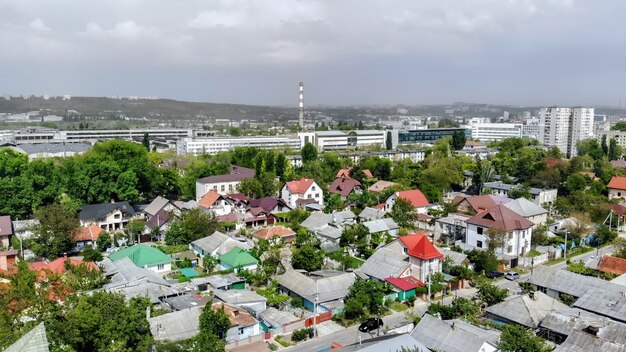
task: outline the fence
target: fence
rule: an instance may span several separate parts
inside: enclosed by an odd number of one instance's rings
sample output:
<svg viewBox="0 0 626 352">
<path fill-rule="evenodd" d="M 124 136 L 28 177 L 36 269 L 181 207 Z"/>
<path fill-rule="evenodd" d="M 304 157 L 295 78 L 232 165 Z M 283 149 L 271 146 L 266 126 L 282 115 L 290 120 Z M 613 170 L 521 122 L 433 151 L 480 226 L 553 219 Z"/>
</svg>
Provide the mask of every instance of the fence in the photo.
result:
<svg viewBox="0 0 626 352">
<path fill-rule="evenodd" d="M 316 323 L 318 324 L 322 322 L 327 321 L 332 319 L 332 312 L 324 312 L 324 313 L 317 315 L 315 318 Z M 309 327 L 313 325 L 314 325 L 313 317 L 305 319 L 305 327 Z"/>
<path fill-rule="evenodd" d="M 242 346 L 256 342 L 260 342 L 264 341 L 264 333 L 260 334 L 248 337 L 248 338 L 240 340 L 237 340 L 227 345 L 227 349 Z"/>
</svg>

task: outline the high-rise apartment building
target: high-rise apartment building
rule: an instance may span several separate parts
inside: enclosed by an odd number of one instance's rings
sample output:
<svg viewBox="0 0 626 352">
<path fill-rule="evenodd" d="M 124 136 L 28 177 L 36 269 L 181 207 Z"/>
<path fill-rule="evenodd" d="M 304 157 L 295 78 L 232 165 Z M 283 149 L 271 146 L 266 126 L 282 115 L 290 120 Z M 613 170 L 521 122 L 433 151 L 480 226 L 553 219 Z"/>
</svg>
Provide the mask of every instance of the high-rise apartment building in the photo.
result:
<svg viewBox="0 0 626 352">
<path fill-rule="evenodd" d="M 577 154 L 577 148 L 576 144 L 580 141 L 586 139 L 593 138 L 593 126 L 594 108 L 577 107 L 573 108 L 567 107 L 549 107 L 540 109 L 540 124 L 539 139 L 542 144 L 548 147 L 557 147 L 570 158 Z"/>
</svg>

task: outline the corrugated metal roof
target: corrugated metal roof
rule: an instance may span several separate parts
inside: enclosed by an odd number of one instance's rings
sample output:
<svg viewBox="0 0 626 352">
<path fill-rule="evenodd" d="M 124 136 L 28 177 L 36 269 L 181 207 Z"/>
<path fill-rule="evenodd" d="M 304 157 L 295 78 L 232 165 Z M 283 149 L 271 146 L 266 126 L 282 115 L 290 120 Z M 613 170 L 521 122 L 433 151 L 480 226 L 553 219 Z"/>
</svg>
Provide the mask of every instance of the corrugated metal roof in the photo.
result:
<svg viewBox="0 0 626 352">
<path fill-rule="evenodd" d="M 166 340 L 173 341 L 181 341 L 196 336 L 199 332 L 199 318 L 202 311 L 202 307 L 194 307 L 187 309 L 165 314 L 149 319 L 150 329 L 153 336 L 157 341 L 162 341 Z"/>
<path fill-rule="evenodd" d="M 278 276 L 277 279 L 280 285 L 308 300 L 313 302 L 316 291 L 316 280 L 317 284 L 318 302 L 321 303 L 344 298 L 348 294 L 349 288 L 356 279 L 355 273 L 345 273 L 328 277 L 314 278 L 303 274 L 293 270 L 288 270 L 283 274 Z"/>
<path fill-rule="evenodd" d="M 382 281 L 389 276 L 396 277 L 400 276 L 410 264 L 406 260 L 408 256 L 391 250 L 385 247 L 379 249 L 362 264 L 359 270 L 369 276 Z"/>
<path fill-rule="evenodd" d="M 533 293 L 532 299 L 529 295 L 524 295 L 510 298 L 502 302 L 486 308 L 486 312 L 490 315 L 498 319 L 502 318 L 504 320 L 514 322 L 521 325 L 532 328 L 536 328 L 545 317 L 550 313 L 554 311 L 564 310 L 569 307 L 555 299 L 550 297 L 539 291 Z"/>
<path fill-rule="evenodd" d="M 599 288 L 618 292 L 624 289 L 622 286 L 593 277 L 578 274 L 565 270 L 561 270 L 544 266 L 538 266 L 534 269 L 534 273 L 529 277 L 527 281 L 532 284 L 559 292 L 569 294 L 576 297 L 581 297 L 585 292 L 591 288 Z"/>
<path fill-rule="evenodd" d="M 599 288 L 589 288 L 574 304 L 574 306 L 596 314 L 602 315 L 621 322 L 626 323 L 626 287 L 621 291 L 611 291 Z"/>
<path fill-rule="evenodd" d="M 43 322 L 42 322 L 6 349 L 5 352 L 49 352 L 49 346 L 47 338 L 45 326 Z"/>
<path fill-rule="evenodd" d="M 411 333 L 412 337 L 421 342 L 428 348 L 439 351 L 452 352 L 477 352 L 481 351 L 481 347 L 486 343 L 491 344 L 485 339 L 469 331 L 462 329 L 462 326 L 457 327 L 434 317 L 426 313 L 415 328 Z"/>
</svg>

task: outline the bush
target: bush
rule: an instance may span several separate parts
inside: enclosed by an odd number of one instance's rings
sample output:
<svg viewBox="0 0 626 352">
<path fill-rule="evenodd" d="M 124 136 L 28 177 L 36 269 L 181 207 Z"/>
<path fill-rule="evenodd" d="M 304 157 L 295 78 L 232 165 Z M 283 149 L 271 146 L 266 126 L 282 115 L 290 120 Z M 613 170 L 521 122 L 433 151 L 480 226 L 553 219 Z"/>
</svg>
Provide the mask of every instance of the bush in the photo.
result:
<svg viewBox="0 0 626 352">
<path fill-rule="evenodd" d="M 85 261 L 97 262 L 102 261 L 103 257 L 101 253 L 97 250 L 90 246 L 89 246 L 84 249 L 83 248 L 82 254 Z"/>
<path fill-rule="evenodd" d="M 312 336 L 313 332 L 313 328 L 305 328 L 303 329 L 295 330 L 292 334 L 291 339 L 293 342 L 297 342 L 305 340 L 310 336 Z"/>
<path fill-rule="evenodd" d="M 291 300 L 291 306 L 295 308 L 302 308 L 304 307 L 304 303 L 302 299 L 303 298 L 297 297 L 293 297 Z"/>
</svg>

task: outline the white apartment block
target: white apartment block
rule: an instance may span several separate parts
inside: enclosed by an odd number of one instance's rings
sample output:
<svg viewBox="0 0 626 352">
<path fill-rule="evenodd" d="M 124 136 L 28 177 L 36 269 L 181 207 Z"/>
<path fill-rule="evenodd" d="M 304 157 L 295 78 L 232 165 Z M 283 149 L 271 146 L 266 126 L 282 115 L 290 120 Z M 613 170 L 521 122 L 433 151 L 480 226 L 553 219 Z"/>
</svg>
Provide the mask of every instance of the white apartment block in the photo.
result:
<svg viewBox="0 0 626 352">
<path fill-rule="evenodd" d="M 301 133 L 297 134 L 303 147 L 306 143 L 311 143 L 320 151 L 355 149 L 374 146 L 384 148 L 386 143 L 386 131 L 382 130 L 355 130 L 350 132 L 338 131 L 320 131 Z"/>
<path fill-rule="evenodd" d="M 262 149 L 268 149 L 291 148 L 295 150 L 300 150 L 301 146 L 300 139 L 295 138 L 272 136 L 253 136 L 249 137 L 234 137 L 190 138 L 181 138 L 176 143 L 177 154 L 181 155 L 188 154 L 198 155 L 203 154 L 217 154 L 217 153 L 231 150 L 237 147 L 256 147 Z"/>
<path fill-rule="evenodd" d="M 464 126 L 472 131 L 472 139 L 476 139 L 482 141 L 500 141 L 507 138 L 520 138 L 522 135 L 522 124 L 516 123 L 476 123 Z"/>
<path fill-rule="evenodd" d="M 540 131 L 542 128 L 539 118 L 530 118 L 532 119 L 527 119 L 522 126 L 522 137 L 526 137 L 538 140 L 540 140 Z"/>
<path fill-rule="evenodd" d="M 544 127 L 540 131 L 540 141 L 544 146 L 551 147 L 557 147 L 570 158 L 577 154 L 577 149 L 576 144 L 580 141 L 586 139 L 593 138 L 593 130 L 594 108 L 578 107 L 573 108 L 565 107 L 549 107 L 540 109 L 540 126 Z"/>
<path fill-rule="evenodd" d="M 623 148 L 626 148 L 626 132 L 622 131 L 614 130 L 604 130 L 599 132 L 600 133 L 596 136 L 599 142 L 601 141 L 603 136 L 606 136 L 607 144 L 608 144 L 611 139 L 615 139 L 617 145 Z"/>
</svg>

